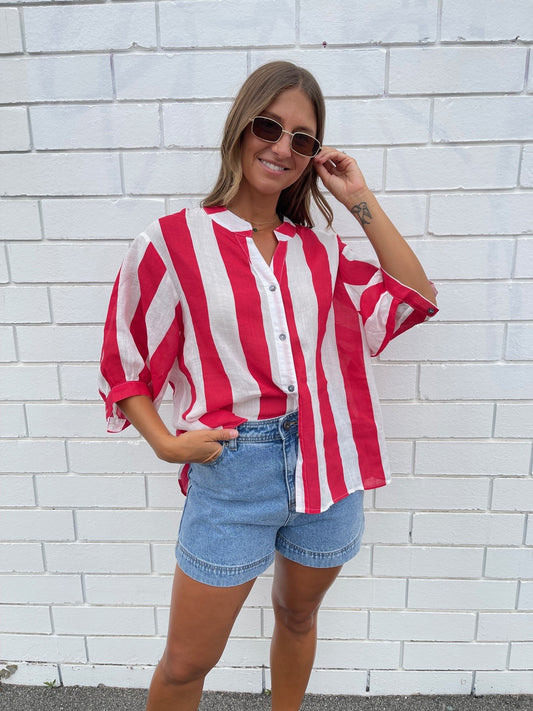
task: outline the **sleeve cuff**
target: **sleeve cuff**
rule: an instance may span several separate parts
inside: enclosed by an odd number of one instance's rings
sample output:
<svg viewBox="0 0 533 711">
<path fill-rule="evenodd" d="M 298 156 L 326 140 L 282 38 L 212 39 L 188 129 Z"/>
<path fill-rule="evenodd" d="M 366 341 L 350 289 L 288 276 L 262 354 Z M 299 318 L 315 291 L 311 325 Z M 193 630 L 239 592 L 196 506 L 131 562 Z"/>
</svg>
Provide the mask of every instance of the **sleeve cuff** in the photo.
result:
<svg viewBox="0 0 533 711">
<path fill-rule="evenodd" d="M 437 314 L 439 310 L 436 305 L 431 302 L 417 291 L 405 285 L 383 270 L 382 270 L 384 286 L 389 293 L 394 297 L 407 304 L 417 311 L 423 313 L 427 319 Z M 431 288 L 437 296 L 437 290 L 434 284 L 430 281 Z"/>
<path fill-rule="evenodd" d="M 113 433 L 118 433 L 125 429 L 130 423 L 121 411 L 117 404 L 120 400 L 137 395 L 145 395 L 152 398 L 152 393 L 149 387 L 145 382 L 138 381 L 126 382 L 113 387 L 105 399 L 107 423 L 107 431 Z"/>
</svg>

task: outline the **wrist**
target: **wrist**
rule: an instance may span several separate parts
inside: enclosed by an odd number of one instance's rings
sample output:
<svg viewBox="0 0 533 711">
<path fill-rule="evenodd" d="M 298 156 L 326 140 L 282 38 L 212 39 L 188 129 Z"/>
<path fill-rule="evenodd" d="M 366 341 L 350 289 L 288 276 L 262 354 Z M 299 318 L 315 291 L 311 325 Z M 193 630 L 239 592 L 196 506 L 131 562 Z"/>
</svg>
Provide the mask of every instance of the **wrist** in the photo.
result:
<svg viewBox="0 0 533 711">
<path fill-rule="evenodd" d="M 150 443 L 157 457 L 163 461 L 176 462 L 177 448 L 178 450 L 177 443 L 178 437 L 167 431 L 166 433 L 161 433 L 154 441 Z"/>
<path fill-rule="evenodd" d="M 365 185 L 365 187 L 355 192 L 350 194 L 343 202 L 348 211 L 352 212 L 353 208 L 359 205 L 364 202 L 368 203 L 374 196 L 371 190 Z"/>
</svg>

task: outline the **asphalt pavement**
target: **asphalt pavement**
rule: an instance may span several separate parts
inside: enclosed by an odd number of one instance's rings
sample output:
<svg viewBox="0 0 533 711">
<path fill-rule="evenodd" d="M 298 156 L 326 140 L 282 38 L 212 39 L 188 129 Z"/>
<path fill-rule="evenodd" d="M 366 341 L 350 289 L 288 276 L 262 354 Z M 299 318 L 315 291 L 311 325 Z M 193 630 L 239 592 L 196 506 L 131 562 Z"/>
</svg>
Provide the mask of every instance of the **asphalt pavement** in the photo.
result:
<svg viewBox="0 0 533 711">
<path fill-rule="evenodd" d="M 0 686 L 0 711 L 144 711 L 147 694 L 147 690 L 100 687 L 62 687 L 54 688 L 23 686 L 4 684 Z M 533 711 L 533 695 L 509 696 L 377 696 L 373 697 L 308 695 L 301 707 L 301 711 Z M 205 692 L 198 711 L 270 711 L 270 699 L 265 695 L 231 693 Z"/>
</svg>

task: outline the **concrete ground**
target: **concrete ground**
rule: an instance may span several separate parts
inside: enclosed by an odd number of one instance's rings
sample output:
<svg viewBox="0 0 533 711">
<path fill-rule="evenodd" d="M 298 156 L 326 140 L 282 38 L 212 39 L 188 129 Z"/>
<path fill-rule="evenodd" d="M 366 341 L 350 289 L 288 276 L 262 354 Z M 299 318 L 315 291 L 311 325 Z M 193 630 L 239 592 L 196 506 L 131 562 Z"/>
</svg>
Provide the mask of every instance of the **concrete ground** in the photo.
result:
<svg viewBox="0 0 533 711">
<path fill-rule="evenodd" d="M 134 689 L 120 689 L 104 687 L 70 687 L 48 688 L 2 684 L 0 688 L 0 711 L 144 711 L 147 691 Z M 487 696 L 483 697 L 461 696 L 383 696 L 369 697 L 308 695 L 302 705 L 301 711 L 533 711 L 533 695 L 513 696 Z M 269 696 L 248 694 L 205 692 L 199 711 L 270 711 Z"/>
</svg>

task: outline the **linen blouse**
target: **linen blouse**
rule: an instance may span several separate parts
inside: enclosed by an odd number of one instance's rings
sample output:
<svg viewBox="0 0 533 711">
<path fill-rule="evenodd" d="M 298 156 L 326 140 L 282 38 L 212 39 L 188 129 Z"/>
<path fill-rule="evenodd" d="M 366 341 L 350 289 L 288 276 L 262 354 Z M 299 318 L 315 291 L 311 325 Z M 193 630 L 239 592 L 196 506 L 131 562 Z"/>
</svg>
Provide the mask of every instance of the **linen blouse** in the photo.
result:
<svg viewBox="0 0 533 711">
<path fill-rule="evenodd" d="M 173 389 L 173 425 L 177 433 L 202 428 L 234 427 L 245 421 L 272 418 L 299 410 L 299 452 L 296 471 L 296 511 L 317 514 L 355 490 L 380 487 L 390 480 L 380 408 L 370 362 L 394 337 L 438 312 L 432 303 L 373 264 L 357 259 L 351 246 L 343 244 L 333 233 L 295 225 L 287 217 L 275 232 L 278 242 L 271 264 L 267 264 L 252 239 L 252 226 L 225 208 L 192 208 L 158 219 L 134 240 L 125 258 L 113 289 L 104 331 L 99 388 L 106 405 L 109 432 L 119 432 L 130 424 L 116 403 L 132 395 L 149 395 L 158 408 L 168 385 Z M 180 485 L 186 494 L 188 464 L 180 473 Z"/>
</svg>

